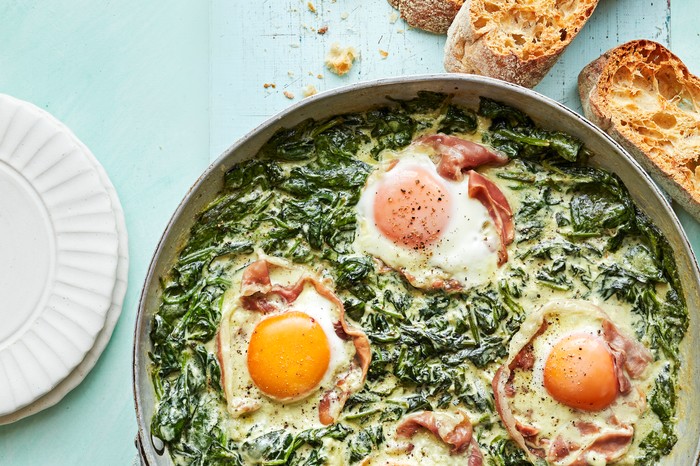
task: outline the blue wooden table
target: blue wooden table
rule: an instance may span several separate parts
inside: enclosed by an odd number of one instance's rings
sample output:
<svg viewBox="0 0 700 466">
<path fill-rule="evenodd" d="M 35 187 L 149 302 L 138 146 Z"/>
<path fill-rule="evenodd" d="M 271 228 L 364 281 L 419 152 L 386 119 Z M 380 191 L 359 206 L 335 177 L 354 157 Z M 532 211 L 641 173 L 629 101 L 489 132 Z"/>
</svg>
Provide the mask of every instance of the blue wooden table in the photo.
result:
<svg viewBox="0 0 700 466">
<path fill-rule="evenodd" d="M 125 0 L 108 2 L 85 0 L 7 0 L 0 4 L 0 91 L 33 102 L 63 120 L 88 145 L 107 170 L 121 197 L 129 230 L 131 266 L 124 310 L 108 348 L 86 380 L 55 407 L 0 429 L 0 465 L 129 465 L 135 456 L 133 440 L 136 429 L 131 386 L 131 348 L 138 296 L 153 250 L 173 210 L 202 170 L 232 142 L 278 111 L 303 98 L 304 90 L 325 90 L 367 79 L 409 74 L 441 72 L 444 38 L 408 28 L 384 0 L 367 1 L 333 0 L 306 0 L 263 0 L 258 2 L 175 0 L 171 1 Z M 575 80 L 580 68 L 606 50 L 629 39 L 650 38 L 668 46 L 700 75 L 700 34 L 695 20 L 700 0 L 602 0 L 589 22 L 537 90 L 580 112 Z M 357 48 L 361 57 L 347 76 L 337 77 L 324 68 L 324 55 L 334 42 Z M 700 224 L 678 211 L 696 249 L 700 251 Z"/>
</svg>

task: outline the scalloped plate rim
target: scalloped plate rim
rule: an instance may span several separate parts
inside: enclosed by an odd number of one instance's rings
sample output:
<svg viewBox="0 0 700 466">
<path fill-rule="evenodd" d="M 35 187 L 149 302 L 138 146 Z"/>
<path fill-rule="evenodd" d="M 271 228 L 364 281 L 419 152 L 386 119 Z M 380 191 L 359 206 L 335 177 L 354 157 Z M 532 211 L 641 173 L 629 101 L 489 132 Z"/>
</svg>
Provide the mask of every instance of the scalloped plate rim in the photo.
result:
<svg viewBox="0 0 700 466">
<path fill-rule="evenodd" d="M 46 143 L 61 135 L 67 138 L 61 148 L 69 148 L 71 153 L 76 152 L 78 173 L 93 177 L 90 188 L 83 191 L 91 196 L 99 197 L 102 205 L 88 215 L 109 215 L 108 220 L 98 229 L 107 239 L 101 239 L 100 248 L 105 247 L 107 260 L 97 269 L 104 272 L 102 284 L 90 291 L 99 307 L 88 310 L 97 314 L 92 328 L 88 328 L 83 336 L 83 344 L 64 367 L 51 374 L 44 371 L 42 381 L 43 389 L 14 402 L 14 407 L 0 413 L 0 424 L 12 422 L 56 403 L 81 381 L 93 366 L 107 343 L 121 311 L 121 307 L 126 289 L 126 276 L 128 265 L 127 239 L 122 210 L 115 191 L 103 169 L 89 150 L 70 129 L 49 113 L 30 103 L 5 94 L 0 94 L 0 105 L 6 104 L 12 113 L 5 131 L 12 126 L 12 122 L 23 109 L 24 121 L 30 124 L 20 128 L 20 141 L 5 159 L 9 160 L 21 150 L 24 139 L 39 122 L 48 123 L 47 130 L 39 134 L 46 139 L 39 149 L 29 152 L 29 161 L 41 151 Z M 45 300 L 43 307 L 33 319 L 31 324 L 20 327 L 22 334 L 0 351 L 10 351 L 17 343 L 21 343 L 45 314 L 51 310 Z M 34 379 L 22 373 L 15 373 L 27 384 L 31 384 Z M 6 161 L 7 165 L 21 173 L 31 162 L 24 164 L 21 169 Z M 69 201 L 77 199 L 74 194 L 69 192 Z M 51 352 L 61 350 L 49 345 Z M 58 329 L 48 334 L 58 336 Z M 41 196 L 42 191 L 31 185 Z M 80 324 L 73 319 L 68 318 L 72 323 Z M 60 165 L 65 159 L 61 159 L 56 165 Z M 8 383 L 7 387 L 12 391 L 13 387 Z M 41 362 L 35 366 L 42 369 Z M 8 134 L 3 134 L 2 139 L 6 138 Z M 98 353 L 92 358 L 92 352 Z M 33 357 L 28 352 L 26 357 Z M 56 259 L 56 269 L 59 263 Z M 51 286 L 56 286 L 56 280 Z M 83 311 L 79 316 L 85 316 Z M 74 376 L 79 374 L 79 380 Z"/>
</svg>

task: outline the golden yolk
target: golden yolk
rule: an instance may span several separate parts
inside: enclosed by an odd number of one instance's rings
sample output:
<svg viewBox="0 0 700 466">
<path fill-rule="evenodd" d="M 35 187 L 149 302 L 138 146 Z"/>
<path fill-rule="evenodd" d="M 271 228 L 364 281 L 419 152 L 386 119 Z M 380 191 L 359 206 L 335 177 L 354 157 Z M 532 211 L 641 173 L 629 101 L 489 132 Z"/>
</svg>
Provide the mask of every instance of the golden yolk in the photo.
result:
<svg viewBox="0 0 700 466">
<path fill-rule="evenodd" d="M 415 249 L 422 249 L 439 238 L 447 225 L 449 220 L 450 206 L 450 198 L 442 182 L 429 172 L 419 167 L 412 167 L 387 172 L 387 177 L 379 186 L 374 201 L 374 214 L 376 226 L 385 237 L 391 240 L 396 244 Z"/>
<path fill-rule="evenodd" d="M 330 358 L 330 349 L 328 339 L 323 329 L 317 321 L 305 313 L 297 311 L 292 311 L 268 317 L 256 325 L 249 342 L 247 358 L 248 370 L 256 386 L 265 394 L 276 399 L 295 399 L 307 394 L 317 386 L 328 369 Z"/>
<path fill-rule="evenodd" d="M 588 334 L 576 334 L 564 338 L 555 345 L 547 359 L 544 370 L 544 386 L 554 399 L 568 406 L 586 411 L 598 411 L 607 407 L 614 401 L 618 393 L 618 384 L 612 355 L 604 341 Z"/>
</svg>

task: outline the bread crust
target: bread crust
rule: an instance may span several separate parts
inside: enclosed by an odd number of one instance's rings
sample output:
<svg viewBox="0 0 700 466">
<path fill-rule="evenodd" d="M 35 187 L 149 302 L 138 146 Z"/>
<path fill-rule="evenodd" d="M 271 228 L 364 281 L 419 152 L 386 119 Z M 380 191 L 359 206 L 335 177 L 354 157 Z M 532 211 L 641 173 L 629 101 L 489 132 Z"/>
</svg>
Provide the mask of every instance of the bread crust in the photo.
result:
<svg viewBox="0 0 700 466">
<path fill-rule="evenodd" d="M 589 18 L 597 5 L 598 0 L 572 0 L 568 1 L 540 0 L 526 4 L 507 0 L 466 0 L 449 29 L 444 56 L 444 66 L 447 71 L 485 75 L 532 88 L 541 81 Z"/>
<path fill-rule="evenodd" d="M 463 4 L 463 0 L 387 0 L 393 7 L 399 10 L 401 16 L 410 26 L 437 34 L 445 34 Z"/>
<path fill-rule="evenodd" d="M 671 197 L 696 218 L 700 219 L 700 78 L 691 74 L 680 59 L 660 44 L 647 40 L 634 40 L 612 49 L 585 67 L 579 75 L 578 84 L 584 115 L 624 147 Z"/>
</svg>

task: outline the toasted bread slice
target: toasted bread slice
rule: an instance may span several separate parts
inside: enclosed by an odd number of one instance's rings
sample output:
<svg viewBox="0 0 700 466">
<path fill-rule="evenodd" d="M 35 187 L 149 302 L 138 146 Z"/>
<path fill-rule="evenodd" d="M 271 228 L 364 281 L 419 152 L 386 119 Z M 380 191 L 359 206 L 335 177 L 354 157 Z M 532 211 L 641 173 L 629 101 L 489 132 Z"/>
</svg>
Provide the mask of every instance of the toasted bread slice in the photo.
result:
<svg viewBox="0 0 700 466">
<path fill-rule="evenodd" d="M 526 2 L 511 0 L 466 0 L 449 29 L 445 49 L 444 64 L 446 71 L 478 74 L 498 78 L 528 87 L 533 87 L 540 82 L 568 45 L 582 28 L 597 6 L 598 0 L 531 0 Z"/>
<path fill-rule="evenodd" d="M 579 75 L 579 92 L 585 116 L 599 126 L 629 151 L 660 186 L 675 200 L 700 221 L 700 78 L 691 74 L 681 60 L 662 45 L 648 40 L 635 40 L 612 49 L 585 67 Z"/>
<path fill-rule="evenodd" d="M 463 4 L 464 0 L 388 0 L 393 7 L 399 10 L 401 16 L 410 26 L 434 33 L 439 34 L 445 34 Z"/>
</svg>

